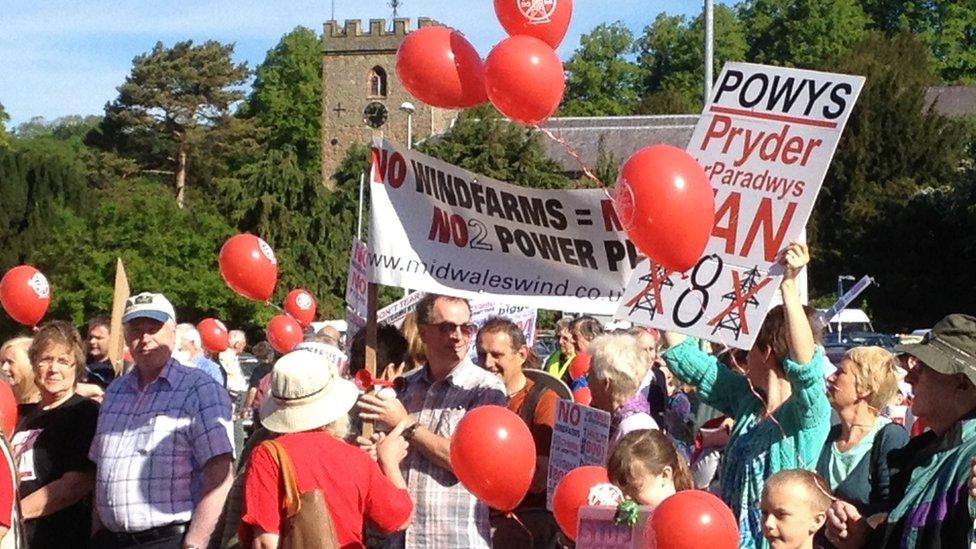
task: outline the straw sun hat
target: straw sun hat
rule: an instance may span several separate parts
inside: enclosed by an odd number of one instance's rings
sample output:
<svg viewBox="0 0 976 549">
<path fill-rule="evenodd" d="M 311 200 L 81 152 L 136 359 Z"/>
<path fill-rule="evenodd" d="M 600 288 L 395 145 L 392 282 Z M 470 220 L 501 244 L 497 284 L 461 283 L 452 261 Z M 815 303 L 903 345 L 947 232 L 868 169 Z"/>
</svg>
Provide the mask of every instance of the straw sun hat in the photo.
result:
<svg viewBox="0 0 976 549">
<path fill-rule="evenodd" d="M 337 368 L 322 356 L 304 349 L 287 353 L 277 361 L 272 370 L 269 398 L 263 400 L 260 411 L 262 425 L 275 433 L 290 433 L 310 430 L 326 426 L 349 412 L 359 396 L 359 391 L 353 383 L 340 377 Z"/>
</svg>

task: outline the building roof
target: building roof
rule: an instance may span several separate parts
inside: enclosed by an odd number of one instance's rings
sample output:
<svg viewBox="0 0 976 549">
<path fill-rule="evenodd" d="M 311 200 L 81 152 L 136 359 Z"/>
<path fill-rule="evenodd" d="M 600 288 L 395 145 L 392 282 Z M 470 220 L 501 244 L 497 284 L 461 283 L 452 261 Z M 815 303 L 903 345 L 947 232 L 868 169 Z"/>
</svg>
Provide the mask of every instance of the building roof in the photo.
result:
<svg viewBox="0 0 976 549">
<path fill-rule="evenodd" d="M 556 117 L 548 119 L 542 126 L 564 141 L 564 145 L 544 136 L 543 142 L 547 155 L 562 165 L 566 172 L 581 173 L 579 163 L 566 148 L 574 150 L 589 169 L 594 168 L 598 160 L 601 141 L 606 152 L 612 153 L 621 163 L 639 149 L 653 144 L 666 143 L 685 149 L 698 120 L 699 115 L 656 115 L 651 116 L 593 117 Z"/>
<path fill-rule="evenodd" d="M 976 86 L 935 86 L 928 88 L 925 97 L 926 108 L 933 105 L 938 113 L 951 117 L 968 116 L 976 113 Z"/>
</svg>

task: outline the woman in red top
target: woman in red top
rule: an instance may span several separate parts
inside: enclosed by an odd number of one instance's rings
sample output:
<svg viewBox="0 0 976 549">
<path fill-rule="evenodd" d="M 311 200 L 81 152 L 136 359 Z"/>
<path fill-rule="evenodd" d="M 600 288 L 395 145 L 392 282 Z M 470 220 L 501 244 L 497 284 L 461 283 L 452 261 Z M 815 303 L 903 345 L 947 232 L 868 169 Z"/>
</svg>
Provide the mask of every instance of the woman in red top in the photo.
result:
<svg viewBox="0 0 976 549">
<path fill-rule="evenodd" d="M 282 435 L 274 439 L 281 444 L 293 463 L 298 491 L 302 493 L 317 489 L 323 493 L 341 548 L 362 548 L 363 523 L 366 519 L 384 534 L 407 528 L 413 508 L 399 464 L 406 455 L 407 444 L 401 434 L 402 424 L 377 444 L 377 463 L 359 448 L 346 444 L 342 439 L 348 427 L 348 412 L 358 399 L 358 391 L 352 383 L 339 377 L 337 369 L 326 360 L 314 352 L 302 350 L 289 353 L 279 360 L 272 371 L 270 393 L 263 401 L 260 412 L 262 423 L 269 430 Z M 239 534 L 244 547 L 277 548 L 282 524 L 282 484 L 280 466 L 267 448 L 261 444 L 251 454 L 245 475 L 242 519 Z"/>
</svg>

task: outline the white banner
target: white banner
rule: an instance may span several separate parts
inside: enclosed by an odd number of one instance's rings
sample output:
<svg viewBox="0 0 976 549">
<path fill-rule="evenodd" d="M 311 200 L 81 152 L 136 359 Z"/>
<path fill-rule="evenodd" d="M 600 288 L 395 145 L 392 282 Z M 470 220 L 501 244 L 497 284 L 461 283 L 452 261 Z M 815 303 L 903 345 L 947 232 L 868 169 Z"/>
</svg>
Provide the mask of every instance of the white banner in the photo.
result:
<svg viewBox="0 0 976 549">
<path fill-rule="evenodd" d="M 487 178 L 386 141 L 374 141 L 372 152 L 369 260 L 370 281 L 381 284 L 530 307 L 595 314 L 613 314 L 637 258 L 637 251 L 622 232 L 610 199 L 603 190 L 541 190 L 525 188 Z"/>
<path fill-rule="evenodd" d="M 636 268 L 615 317 L 636 323 L 693 335 L 742 349 L 751 347 L 778 288 L 783 268 L 777 264 L 779 252 L 800 235 L 808 219 L 844 127 L 865 80 L 861 77 L 741 63 L 726 63 L 714 88 L 712 102 L 705 108 L 687 148 L 708 173 L 715 192 L 716 222 L 702 259 L 686 277 L 645 261 Z"/>
</svg>

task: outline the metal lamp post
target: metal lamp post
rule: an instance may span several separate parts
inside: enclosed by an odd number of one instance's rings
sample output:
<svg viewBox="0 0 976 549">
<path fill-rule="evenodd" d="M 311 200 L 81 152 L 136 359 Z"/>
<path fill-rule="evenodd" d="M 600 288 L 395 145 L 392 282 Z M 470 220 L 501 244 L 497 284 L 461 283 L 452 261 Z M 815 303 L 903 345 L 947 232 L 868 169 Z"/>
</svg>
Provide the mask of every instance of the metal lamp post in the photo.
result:
<svg viewBox="0 0 976 549">
<path fill-rule="evenodd" d="M 413 142 L 412 129 L 412 116 L 416 109 L 412 103 L 408 102 L 403 102 L 399 108 L 403 112 L 407 113 L 407 143 L 408 149 L 412 149 Z"/>
</svg>

